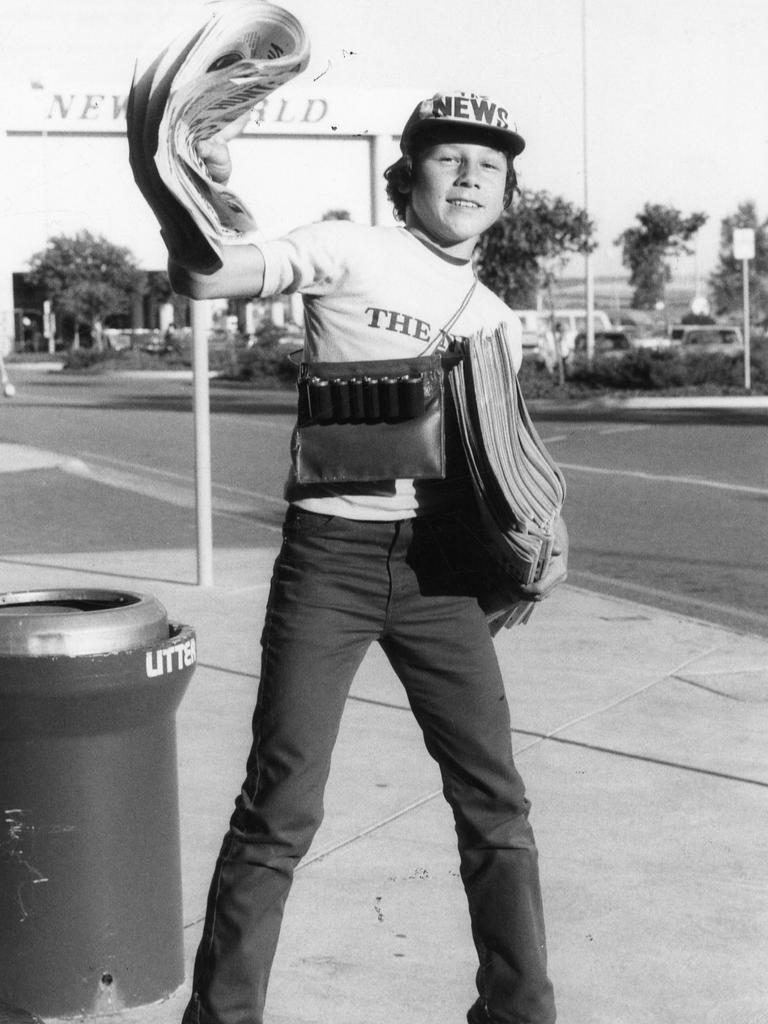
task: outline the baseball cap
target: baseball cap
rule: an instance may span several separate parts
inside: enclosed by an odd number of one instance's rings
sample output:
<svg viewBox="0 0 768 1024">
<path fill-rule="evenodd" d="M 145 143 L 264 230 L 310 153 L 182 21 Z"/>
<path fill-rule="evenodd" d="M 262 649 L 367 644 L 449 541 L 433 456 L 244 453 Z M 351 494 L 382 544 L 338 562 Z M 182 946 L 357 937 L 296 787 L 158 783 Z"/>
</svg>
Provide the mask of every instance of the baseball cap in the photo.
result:
<svg viewBox="0 0 768 1024">
<path fill-rule="evenodd" d="M 416 138 L 427 129 L 443 126 L 454 125 L 469 127 L 477 131 L 489 134 L 489 144 L 495 145 L 517 157 L 525 147 L 525 140 L 510 126 L 508 107 L 488 97 L 471 93 L 438 93 L 420 102 L 413 111 L 403 129 L 400 144 L 401 151 L 406 154 L 410 151 Z"/>
</svg>

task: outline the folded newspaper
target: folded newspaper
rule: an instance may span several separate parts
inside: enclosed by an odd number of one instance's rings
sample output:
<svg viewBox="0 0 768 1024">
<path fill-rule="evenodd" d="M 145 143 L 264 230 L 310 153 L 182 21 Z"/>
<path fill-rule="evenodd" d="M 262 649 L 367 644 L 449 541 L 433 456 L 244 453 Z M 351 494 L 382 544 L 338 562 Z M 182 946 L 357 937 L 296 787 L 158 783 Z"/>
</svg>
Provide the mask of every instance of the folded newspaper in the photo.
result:
<svg viewBox="0 0 768 1024">
<path fill-rule="evenodd" d="M 135 181 L 160 223 L 162 236 L 171 254 L 184 253 L 186 264 L 207 273 L 221 267 L 222 244 L 242 242 L 257 225 L 243 201 L 225 186 L 213 181 L 197 152 L 198 143 L 212 137 L 224 127 L 248 114 L 260 101 L 304 71 L 310 56 L 309 42 L 300 22 L 289 12 L 263 0 L 216 0 L 205 5 L 184 31 L 147 62 L 136 66 L 127 107 L 129 158 Z"/>
<path fill-rule="evenodd" d="M 533 424 L 514 369 L 511 346 L 504 323 L 491 334 L 480 333 L 462 343 L 462 359 L 451 371 L 449 377 L 462 439 L 488 541 L 500 571 L 499 588 L 486 613 L 497 626 L 527 621 L 535 605 L 531 601 L 513 600 L 516 585 L 538 582 L 547 570 L 553 551 L 555 526 L 565 498 L 565 483 L 562 473 L 547 450 Z"/>
</svg>

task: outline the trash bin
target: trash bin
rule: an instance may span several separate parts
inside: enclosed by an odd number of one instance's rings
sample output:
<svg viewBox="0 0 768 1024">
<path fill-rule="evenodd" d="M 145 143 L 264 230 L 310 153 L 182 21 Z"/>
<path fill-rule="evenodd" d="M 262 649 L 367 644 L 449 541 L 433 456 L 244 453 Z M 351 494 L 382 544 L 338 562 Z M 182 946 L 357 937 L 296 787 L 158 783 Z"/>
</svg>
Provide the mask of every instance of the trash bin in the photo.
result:
<svg viewBox="0 0 768 1024">
<path fill-rule="evenodd" d="M 60 1017 L 103 1014 L 163 999 L 183 982 L 184 971 L 175 714 L 196 664 L 195 634 L 191 627 L 170 623 L 163 605 L 145 594 L 76 589 L 0 594 L 0 1000 L 42 1015 Z"/>
</svg>

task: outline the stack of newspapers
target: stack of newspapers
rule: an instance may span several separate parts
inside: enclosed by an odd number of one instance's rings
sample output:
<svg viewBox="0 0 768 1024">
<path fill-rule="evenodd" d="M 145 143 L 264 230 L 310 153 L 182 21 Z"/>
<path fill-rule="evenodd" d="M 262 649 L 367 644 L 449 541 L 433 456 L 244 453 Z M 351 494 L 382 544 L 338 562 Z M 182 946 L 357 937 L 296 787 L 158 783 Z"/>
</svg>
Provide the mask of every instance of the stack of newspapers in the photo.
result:
<svg viewBox="0 0 768 1024">
<path fill-rule="evenodd" d="M 517 585 L 535 583 L 546 573 L 553 551 L 555 525 L 565 498 L 565 479 L 535 429 L 521 393 L 505 323 L 491 333 L 479 333 L 462 344 L 462 360 L 451 370 L 449 378 L 463 443 L 488 541 L 501 575 L 498 589 L 487 612 L 489 619 L 502 619 L 501 626 L 527 621 L 534 607 L 533 602 L 509 600 Z"/>
<path fill-rule="evenodd" d="M 217 0 L 202 7 L 186 29 L 152 58 L 137 65 L 129 95 L 127 119 L 130 164 L 138 186 L 160 223 L 162 235 L 171 254 L 184 253 L 187 265 L 208 273 L 221 267 L 221 244 L 242 242 L 257 225 L 244 203 L 224 185 L 213 182 L 196 148 L 229 125 L 247 116 L 260 101 L 305 70 L 309 60 L 309 43 L 301 24 L 286 10 L 262 0 Z"/>
</svg>

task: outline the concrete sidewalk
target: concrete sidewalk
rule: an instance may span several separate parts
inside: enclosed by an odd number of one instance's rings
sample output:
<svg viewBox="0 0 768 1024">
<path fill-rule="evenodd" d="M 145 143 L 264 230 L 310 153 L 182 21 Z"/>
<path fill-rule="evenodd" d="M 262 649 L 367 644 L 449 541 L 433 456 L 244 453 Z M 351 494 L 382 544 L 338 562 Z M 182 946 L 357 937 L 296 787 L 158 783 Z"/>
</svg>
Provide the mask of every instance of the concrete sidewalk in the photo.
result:
<svg viewBox="0 0 768 1024">
<path fill-rule="evenodd" d="M 516 756 L 529 791 L 540 852 L 551 962 L 562 1024 L 768 1024 L 768 845 L 766 729 L 768 725 L 768 641 L 565 585 L 536 611 L 529 625 L 500 633 L 497 643 L 512 712 Z M 401 688 L 376 647 L 361 669 L 348 702 L 326 800 L 326 820 L 296 877 L 271 985 L 266 1024 L 461 1024 L 473 993 L 475 959 L 458 871 L 452 821 Z M 260 629 L 275 547 L 216 549 L 213 588 L 195 586 L 195 550 L 174 548 L 0 557 L 1 590 L 102 587 L 149 592 L 164 603 L 172 619 L 196 627 L 199 663 L 178 715 L 185 951 L 189 979 L 212 866 L 242 777 L 257 683 Z M 21 445 L 0 444 L 0 471 L 58 474 L 85 481 L 75 460 Z M 126 1024 L 176 1024 L 189 994 L 189 982 L 163 1002 L 122 1012 Z"/>
<path fill-rule="evenodd" d="M 565 585 L 536 611 L 529 625 L 502 632 L 497 641 L 512 711 L 516 755 L 533 803 L 532 818 L 540 849 L 551 964 L 562 1024 L 761 1024 L 768 1021 L 768 860 L 766 731 L 768 726 L 768 641 Z M 378 650 L 372 649 L 353 687 L 339 739 L 326 804 L 326 820 L 298 873 L 290 901 L 268 1001 L 267 1024 L 461 1024 L 473 994 L 475 960 L 459 876 L 452 821 L 441 795 L 438 773 L 425 751 L 400 686 Z M 210 872 L 243 772 L 257 682 L 259 634 L 274 549 L 217 549 L 213 588 L 196 587 L 194 550 L 91 552 L 2 560 L 2 590 L 98 586 L 152 593 L 165 604 L 172 619 L 197 628 L 199 665 L 178 714 L 181 824 L 187 978 L 199 936 Z M 122 1013 L 127 1023 L 168 1024 L 178 1021 L 189 992 L 188 982 L 168 1000 Z"/>
</svg>

